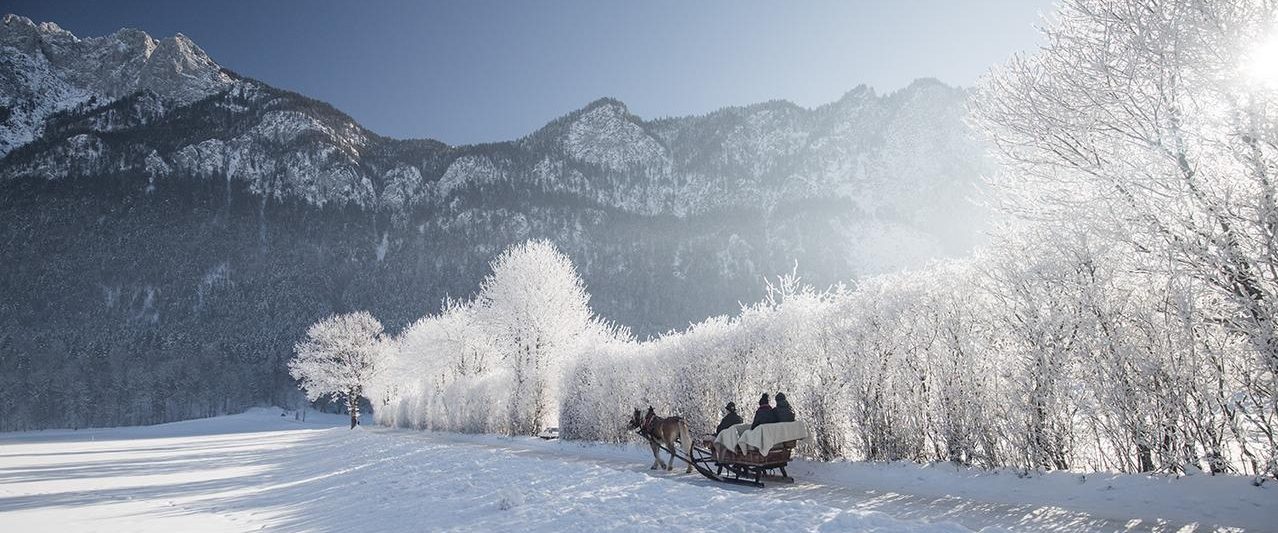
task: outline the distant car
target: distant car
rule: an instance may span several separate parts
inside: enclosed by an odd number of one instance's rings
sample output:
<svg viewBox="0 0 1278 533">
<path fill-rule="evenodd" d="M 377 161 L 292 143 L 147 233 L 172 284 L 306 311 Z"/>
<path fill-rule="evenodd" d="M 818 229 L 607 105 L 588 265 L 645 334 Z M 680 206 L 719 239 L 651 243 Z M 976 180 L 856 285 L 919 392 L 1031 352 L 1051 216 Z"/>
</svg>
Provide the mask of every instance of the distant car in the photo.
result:
<svg viewBox="0 0 1278 533">
<path fill-rule="evenodd" d="M 559 427 L 549 427 L 541 431 L 537 436 L 542 439 L 549 440 L 559 439 Z"/>
</svg>

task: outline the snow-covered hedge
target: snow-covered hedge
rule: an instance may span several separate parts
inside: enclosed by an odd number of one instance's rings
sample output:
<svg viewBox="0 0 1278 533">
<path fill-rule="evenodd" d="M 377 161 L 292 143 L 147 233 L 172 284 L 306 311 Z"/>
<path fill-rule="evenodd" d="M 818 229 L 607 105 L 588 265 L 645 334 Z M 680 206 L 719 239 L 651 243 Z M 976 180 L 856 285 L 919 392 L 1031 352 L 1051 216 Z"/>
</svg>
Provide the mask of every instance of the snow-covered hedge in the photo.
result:
<svg viewBox="0 0 1278 533">
<path fill-rule="evenodd" d="M 744 308 L 739 316 L 716 318 L 649 342 L 600 345 L 585 351 L 566 375 L 561 410 L 564 436 L 616 441 L 627 437 L 619 421 L 632 408 L 653 404 L 659 411 L 684 416 L 701 432 L 714 427 L 726 401 L 748 406 L 763 392 L 784 392 L 814 434 L 799 450 L 814 457 L 882 460 L 951 461 L 989 466 L 1120 471 L 1213 469 L 1251 472 L 1272 459 L 1272 411 L 1255 389 L 1256 378 L 1273 379 L 1248 346 L 1196 306 L 1210 299 L 1200 282 L 1119 271 L 1094 250 L 1072 247 L 1067 237 L 1037 235 L 1007 249 L 1018 252 L 940 264 L 929 270 L 868 279 L 854 287 L 817 292 L 786 277 L 770 288 L 768 300 Z M 1034 250 L 1034 241 L 1053 243 Z"/>
<path fill-rule="evenodd" d="M 855 286 L 816 290 L 789 274 L 768 284 L 766 298 L 731 317 L 714 317 L 684 330 L 641 342 L 606 326 L 585 307 L 588 299 L 562 255 L 544 241 L 523 244 L 502 255 L 493 276 L 517 276 L 526 289 L 499 296 L 488 288 L 507 281 L 489 278 L 476 301 L 450 302 L 440 314 L 424 318 L 399 335 L 389 366 L 372 389 L 378 420 L 387 424 L 452 431 L 530 434 L 557 422 L 565 438 L 618 442 L 632 437 L 624 425 L 630 410 L 654 405 L 660 413 L 683 415 L 698 433 L 715 427 L 725 402 L 735 401 L 746 415 L 761 392 L 784 392 L 814 435 L 799 450 L 811 457 L 956 462 L 993 467 L 1128 471 L 1256 471 L 1272 460 L 1272 413 L 1255 387 L 1271 377 L 1251 346 L 1213 318 L 1210 290 L 1189 278 L 1128 269 L 1113 248 L 1096 249 L 1087 238 L 1039 229 L 1003 238 L 974 259 L 938 263 L 927 270 L 864 279 Z M 508 262 L 529 254 L 556 260 L 523 260 L 516 270 Z"/>
</svg>

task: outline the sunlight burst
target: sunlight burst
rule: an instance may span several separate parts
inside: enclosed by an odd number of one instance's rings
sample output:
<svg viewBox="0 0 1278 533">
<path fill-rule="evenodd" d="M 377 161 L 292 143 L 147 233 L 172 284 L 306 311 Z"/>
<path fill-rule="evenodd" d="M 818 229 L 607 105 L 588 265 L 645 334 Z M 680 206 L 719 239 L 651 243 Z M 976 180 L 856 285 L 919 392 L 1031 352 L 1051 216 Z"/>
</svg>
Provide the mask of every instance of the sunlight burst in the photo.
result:
<svg viewBox="0 0 1278 533">
<path fill-rule="evenodd" d="M 1243 70 L 1246 76 L 1252 81 L 1267 87 L 1278 87 L 1278 28 L 1275 32 L 1244 56 Z"/>
</svg>

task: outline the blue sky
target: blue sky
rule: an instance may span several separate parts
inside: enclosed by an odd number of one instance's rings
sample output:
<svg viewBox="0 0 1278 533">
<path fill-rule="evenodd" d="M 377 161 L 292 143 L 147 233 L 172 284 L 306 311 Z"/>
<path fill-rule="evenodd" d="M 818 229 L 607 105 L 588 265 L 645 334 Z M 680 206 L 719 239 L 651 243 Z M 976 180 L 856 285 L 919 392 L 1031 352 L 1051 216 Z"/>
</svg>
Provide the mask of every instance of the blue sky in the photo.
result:
<svg viewBox="0 0 1278 533">
<path fill-rule="evenodd" d="M 1051 0 L 711 1 L 465 1 L 435 2 L 395 0 L 356 3 L 321 0 L 198 2 L 165 1 L 13 0 L 0 5 L 0 10 L 56 23 L 82 37 L 111 33 L 126 25 L 163 37 L 182 31 L 222 65 L 240 73 L 332 103 L 378 133 L 401 138 L 429 137 L 456 144 L 514 139 L 603 95 L 624 100 L 632 112 L 647 118 L 704 113 L 722 107 L 782 98 L 810 107 L 834 100 L 861 82 L 883 93 L 898 89 L 918 77 L 936 77 L 949 84 L 971 86 L 987 68 L 1040 43 L 1035 27 Z"/>
</svg>

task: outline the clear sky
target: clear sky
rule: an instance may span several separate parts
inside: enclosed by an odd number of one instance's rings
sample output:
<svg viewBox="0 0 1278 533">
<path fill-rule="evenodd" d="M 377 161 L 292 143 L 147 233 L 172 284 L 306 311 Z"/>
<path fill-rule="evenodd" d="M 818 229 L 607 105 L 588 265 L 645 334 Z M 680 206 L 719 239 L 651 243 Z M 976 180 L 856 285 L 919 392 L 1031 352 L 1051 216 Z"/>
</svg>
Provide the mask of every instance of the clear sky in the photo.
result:
<svg viewBox="0 0 1278 533">
<path fill-rule="evenodd" d="M 1041 43 L 1035 28 L 1040 14 L 1051 10 L 1051 0 L 639 1 L 586 0 L 497 2 L 488 0 L 339 2 L 326 0 L 198 1 L 10 0 L 0 4 L 0 10 L 56 23 L 82 37 L 109 34 L 122 27 L 136 27 L 158 37 L 183 32 L 221 64 L 237 72 L 332 103 L 378 133 L 400 138 L 429 137 L 456 144 L 514 139 L 598 97 L 611 96 L 626 102 L 631 111 L 646 118 L 704 113 L 721 107 L 783 98 L 809 107 L 832 101 L 859 84 L 866 83 L 882 93 L 893 91 L 920 77 L 934 77 L 950 84 L 969 86 L 989 67 Z"/>
</svg>

